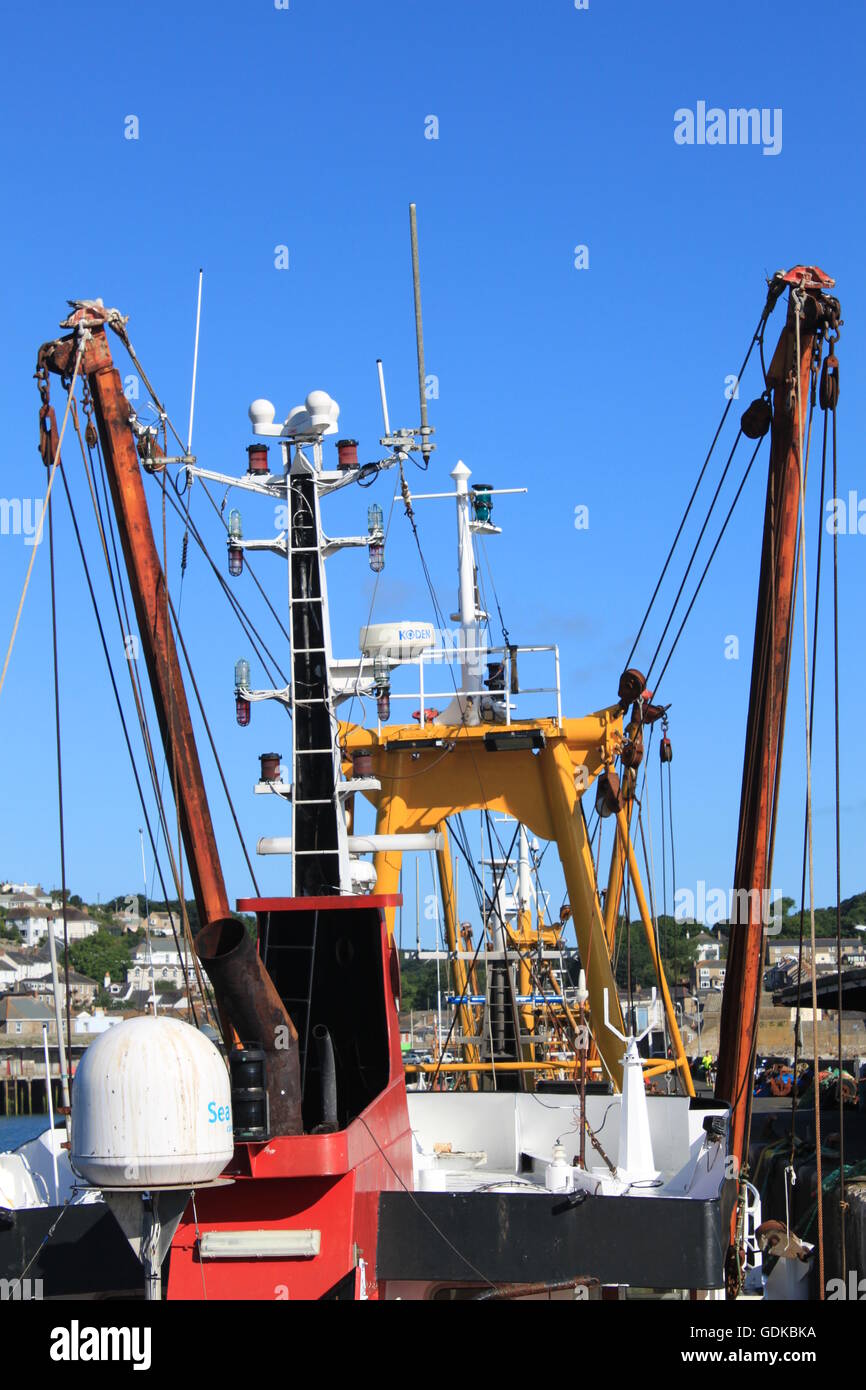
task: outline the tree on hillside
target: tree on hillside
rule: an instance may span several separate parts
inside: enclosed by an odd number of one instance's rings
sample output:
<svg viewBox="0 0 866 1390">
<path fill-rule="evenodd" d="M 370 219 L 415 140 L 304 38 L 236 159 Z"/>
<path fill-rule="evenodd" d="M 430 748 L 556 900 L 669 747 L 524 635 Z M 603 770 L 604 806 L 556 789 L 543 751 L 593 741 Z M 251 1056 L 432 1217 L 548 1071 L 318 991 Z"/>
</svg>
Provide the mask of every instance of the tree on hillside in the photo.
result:
<svg viewBox="0 0 866 1390">
<path fill-rule="evenodd" d="M 621 988 L 627 988 L 630 960 L 632 985 L 648 988 L 656 983 L 656 975 L 642 922 L 638 919 L 627 926 L 624 919 L 620 918 L 617 936 L 616 965 L 616 980 Z M 658 942 L 665 973 L 670 984 L 686 978 L 695 959 L 695 936 L 705 929 L 698 923 L 682 921 L 670 916 L 661 915 L 658 919 Z"/>
<path fill-rule="evenodd" d="M 107 971 L 114 983 L 123 983 L 130 961 L 133 942 L 127 936 L 118 936 L 103 929 L 90 936 L 70 944 L 69 951 L 70 959 L 75 970 L 101 983 Z"/>
</svg>

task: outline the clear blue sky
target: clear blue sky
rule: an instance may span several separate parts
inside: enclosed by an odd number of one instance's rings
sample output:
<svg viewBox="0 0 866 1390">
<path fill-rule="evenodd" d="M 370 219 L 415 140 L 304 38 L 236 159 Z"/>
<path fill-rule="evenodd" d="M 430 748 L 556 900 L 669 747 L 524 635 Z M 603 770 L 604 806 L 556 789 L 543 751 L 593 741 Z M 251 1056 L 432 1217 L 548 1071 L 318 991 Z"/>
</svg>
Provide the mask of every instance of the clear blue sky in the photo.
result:
<svg viewBox="0 0 866 1390">
<path fill-rule="evenodd" d="M 54 334 L 68 296 L 100 296 L 130 316 L 131 339 L 178 422 L 187 417 L 197 267 L 206 271 L 194 450 L 206 465 L 241 472 L 250 399 L 269 396 L 282 416 L 316 386 L 340 400 L 342 432 L 359 437 L 365 459 L 379 455 L 375 358 L 385 359 L 394 422 L 416 419 L 406 205 L 418 202 L 428 367 L 440 380 L 431 486 L 441 487 L 458 456 L 484 481 L 531 488 L 526 501 L 503 499 L 496 513 L 506 533 L 489 547 L 512 640 L 562 643 L 567 710 L 575 715 L 610 703 L 637 625 L 763 302 L 765 273 L 806 260 L 835 275 L 846 321 L 841 347 L 840 492 L 862 488 L 864 334 L 863 8 L 848 3 L 820 11 L 804 3 L 698 5 L 512 0 L 293 0 L 286 11 L 271 2 L 67 6 L 53 1 L 7 12 L 2 126 L 4 331 L 0 340 L 4 498 L 42 496 L 33 367 L 37 345 Z M 679 885 L 729 886 L 733 867 L 765 476 L 755 472 L 666 680 L 674 745 Z M 58 495 L 58 551 L 69 884 L 90 899 L 139 888 L 138 810 L 67 517 Z M 0 712 L 0 874 L 58 882 L 47 550 L 41 547 Z M 287 830 L 277 809 L 252 796 L 259 751 L 289 747 L 278 708 L 257 706 L 249 731 L 235 727 L 231 667 L 249 649 L 193 551 L 181 611 L 247 837 Z M 865 537 L 841 536 L 843 894 L 866 888 L 861 856 L 866 809 L 860 774 Z M 675 144 L 674 112 L 696 105 L 782 109 L 782 149 Z M 804 797 L 802 683 L 794 662 L 775 885 L 798 897 Z M 815 753 L 816 901 L 834 897 L 831 649 L 822 646 Z M 432 616 L 405 525 L 397 516 L 376 616 Z M 364 561 L 344 554 L 331 565 L 337 649 L 352 655 L 372 592 Z M 433 503 L 420 517 L 430 565 L 449 612 L 455 589 L 451 511 Z M 17 536 L 0 536 L 0 636 L 4 652 L 30 552 Z M 248 892 L 247 874 L 205 755 L 230 894 Z M 333 530 L 363 528 L 367 500 L 389 501 L 392 474 L 371 493 L 335 501 L 327 521 Z M 201 496 L 195 510 L 222 562 L 220 536 Z M 282 889 L 279 862 L 259 864 L 264 889 Z M 83 519 L 86 499 L 72 447 L 65 450 Z M 740 661 L 724 660 L 727 635 L 740 637 Z M 172 583 L 177 586 L 178 532 L 170 528 Z M 289 247 L 290 269 L 274 269 L 275 246 Z M 575 245 L 589 247 L 589 269 L 574 269 Z M 590 507 L 588 531 L 572 524 L 579 504 Z M 127 116 L 139 118 L 139 139 L 123 138 Z M 811 498 L 808 553 L 814 561 L 816 522 Z M 755 374 L 742 386 L 742 407 L 759 388 Z M 424 138 L 427 117 L 438 117 L 438 140 Z"/>
</svg>

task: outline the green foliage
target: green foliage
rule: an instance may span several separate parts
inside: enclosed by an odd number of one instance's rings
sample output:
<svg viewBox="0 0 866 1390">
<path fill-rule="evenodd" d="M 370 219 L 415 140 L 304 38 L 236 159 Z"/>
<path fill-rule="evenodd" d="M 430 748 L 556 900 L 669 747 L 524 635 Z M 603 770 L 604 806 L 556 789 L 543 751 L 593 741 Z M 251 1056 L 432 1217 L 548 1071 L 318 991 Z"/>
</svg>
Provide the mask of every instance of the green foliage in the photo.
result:
<svg viewBox="0 0 866 1390">
<path fill-rule="evenodd" d="M 866 891 L 840 901 L 841 933 L 844 939 L 856 936 L 855 927 L 866 923 Z M 800 925 L 800 912 L 792 898 L 782 898 L 783 911 L 782 930 L 778 935 L 784 938 L 799 937 Z M 816 936 L 821 937 L 835 937 L 837 928 L 836 917 L 836 907 L 815 908 Z M 804 915 L 804 935 L 808 939 L 810 931 L 810 915 L 807 903 Z"/>
<path fill-rule="evenodd" d="M 166 913 L 170 911 L 173 915 L 177 930 L 180 931 L 182 924 L 179 899 L 164 901 L 151 901 L 150 906 L 151 913 Z M 195 934 L 199 928 L 198 908 L 192 898 L 185 900 L 186 910 L 192 932 Z M 139 898 L 140 906 L 139 910 L 143 916 L 144 910 L 143 900 Z"/>
<path fill-rule="evenodd" d="M 454 993 L 450 967 L 447 961 L 440 961 L 437 982 L 437 961 L 420 961 L 411 952 L 401 952 L 400 958 L 401 980 L 401 1012 L 434 1010 L 437 1006 L 437 987 L 441 989 L 443 995 Z M 477 967 L 480 994 L 485 992 L 485 972 L 483 964 Z"/>
<path fill-rule="evenodd" d="M 104 929 L 116 932 L 118 929 L 113 920 L 113 912 L 104 904 L 86 905 L 86 910 L 91 918 Z"/>
<path fill-rule="evenodd" d="M 69 955 L 74 969 L 80 973 L 100 982 L 107 971 L 115 984 L 124 982 L 134 943 L 128 934 L 118 935 L 102 929 L 84 939 L 70 944 Z"/>
<path fill-rule="evenodd" d="M 420 961 L 405 951 L 400 958 L 401 976 L 401 1011 L 417 1011 L 435 1009 L 437 1004 L 437 970 L 435 961 Z M 440 978 L 447 980 L 447 967 L 443 976 L 440 962 Z"/>
<path fill-rule="evenodd" d="M 8 925 L 7 915 L 6 910 L 0 907 L 0 939 L 12 944 L 19 944 L 21 940 L 21 935 L 17 928 L 12 927 Z"/>
<path fill-rule="evenodd" d="M 642 922 L 638 920 L 626 925 L 622 917 L 618 926 L 616 977 L 618 985 L 627 989 L 630 963 L 633 988 L 651 988 L 657 981 Z M 695 938 L 703 929 L 698 923 L 678 921 L 674 917 L 661 915 L 658 919 L 659 948 L 665 972 L 669 983 L 685 980 L 695 959 Z"/>
</svg>

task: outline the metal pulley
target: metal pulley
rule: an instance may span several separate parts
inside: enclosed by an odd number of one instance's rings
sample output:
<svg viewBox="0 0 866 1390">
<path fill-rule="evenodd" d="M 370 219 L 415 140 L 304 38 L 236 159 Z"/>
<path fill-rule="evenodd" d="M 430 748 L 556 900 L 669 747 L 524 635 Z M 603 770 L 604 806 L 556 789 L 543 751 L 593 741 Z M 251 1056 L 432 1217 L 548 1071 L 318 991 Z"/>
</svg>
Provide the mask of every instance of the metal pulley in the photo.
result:
<svg viewBox="0 0 866 1390">
<path fill-rule="evenodd" d="M 665 707 L 662 717 L 662 735 L 659 750 L 660 762 L 663 764 L 672 762 L 673 753 L 672 749 L 672 745 L 668 735 L 669 724 L 666 711 L 670 707 Z"/>
<path fill-rule="evenodd" d="M 839 393 L 839 364 L 835 352 L 836 338 L 831 342 L 829 353 L 823 364 L 819 392 L 820 407 L 824 410 L 835 410 L 838 403 Z"/>
<path fill-rule="evenodd" d="M 756 440 L 764 437 L 770 428 L 772 417 L 772 409 L 769 397 L 766 394 L 755 399 L 744 412 L 741 418 L 741 429 L 745 437 Z"/>
<path fill-rule="evenodd" d="M 644 690 L 646 681 L 644 675 L 635 668 L 629 668 L 621 675 L 618 688 L 618 693 L 623 709 L 638 699 Z"/>
<path fill-rule="evenodd" d="M 624 768 L 636 769 L 641 765 L 644 754 L 644 744 L 643 735 L 640 729 L 630 725 L 628 740 L 622 744 L 621 757 Z"/>
<path fill-rule="evenodd" d="M 619 779 L 615 771 L 611 768 L 599 776 L 596 785 L 596 793 L 595 808 L 600 819 L 605 819 L 623 809 L 621 791 Z"/>
</svg>

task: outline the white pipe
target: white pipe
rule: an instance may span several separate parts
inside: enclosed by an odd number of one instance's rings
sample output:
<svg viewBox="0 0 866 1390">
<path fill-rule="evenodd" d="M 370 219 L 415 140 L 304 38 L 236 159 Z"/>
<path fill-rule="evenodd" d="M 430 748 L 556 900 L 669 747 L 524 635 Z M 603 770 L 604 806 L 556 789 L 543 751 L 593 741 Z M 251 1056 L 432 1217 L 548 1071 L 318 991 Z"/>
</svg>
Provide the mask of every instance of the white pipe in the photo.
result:
<svg viewBox="0 0 866 1390">
<path fill-rule="evenodd" d="M 63 1025 L 56 943 L 54 932 L 54 921 L 53 916 L 49 920 L 48 940 L 56 1026 L 61 1085 L 61 1094 L 66 1114 L 67 1137 L 71 1139 L 70 1108 L 70 1090 L 67 1054 L 64 1042 Z M 71 1036 L 68 1040 L 70 1051 L 72 1042 Z"/>
<path fill-rule="evenodd" d="M 203 272 L 201 268 L 199 272 L 194 352 L 192 374 L 190 406 L 187 451 L 187 455 L 191 455 L 197 372 L 197 364 L 199 348 L 200 320 L 202 296 L 202 284 Z"/>
<path fill-rule="evenodd" d="M 519 911 L 528 912 L 531 908 L 531 880 L 528 838 L 525 826 L 521 824 L 519 831 L 519 888 L 518 895 Z"/>
<path fill-rule="evenodd" d="M 51 1135 L 51 1153 L 53 1169 L 55 1204 L 59 1206 L 59 1182 L 57 1156 L 54 1140 L 54 1121 L 53 1098 L 52 1094 L 48 1040 L 48 1025 L 43 1022 L 42 1027 L 48 1109 Z"/>
<path fill-rule="evenodd" d="M 389 416 L 383 370 L 383 364 L 381 359 L 377 359 L 377 368 L 381 403 L 385 433 L 385 437 L 390 437 L 391 432 L 390 427 Z"/>
<path fill-rule="evenodd" d="M 474 548 L 470 524 L 470 507 L 468 483 L 470 472 L 461 459 L 449 475 L 454 479 L 457 511 L 458 547 L 459 607 L 463 646 L 462 659 L 462 690 L 464 694 L 480 683 L 478 675 L 481 663 L 476 659 L 473 664 L 468 653 L 476 650 L 478 645 L 477 616 L 475 598 L 475 565 Z"/>
<path fill-rule="evenodd" d="M 444 849 L 444 837 L 435 831 L 424 834 L 358 835 L 348 835 L 348 851 L 355 854 L 372 853 L 380 851 L 391 852 L 405 852 L 437 851 Z M 293 837 L 279 837 L 261 837 L 257 843 L 257 854 L 262 855 L 292 854 L 293 850 Z"/>
</svg>

